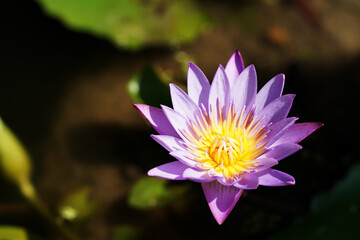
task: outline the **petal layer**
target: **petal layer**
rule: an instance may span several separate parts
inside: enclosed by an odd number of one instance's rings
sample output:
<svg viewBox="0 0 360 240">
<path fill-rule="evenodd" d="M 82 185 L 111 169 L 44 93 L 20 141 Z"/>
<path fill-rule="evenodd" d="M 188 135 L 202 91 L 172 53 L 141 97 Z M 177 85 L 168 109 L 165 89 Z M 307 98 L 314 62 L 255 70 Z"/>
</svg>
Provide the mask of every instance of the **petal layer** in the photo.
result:
<svg viewBox="0 0 360 240">
<path fill-rule="evenodd" d="M 266 146 L 270 146 L 282 136 L 283 136 L 290 127 L 293 126 L 293 125 L 298 118 L 292 117 L 291 118 L 287 118 L 277 122 L 274 124 L 270 125 L 270 126 L 268 129 L 269 132 L 264 140 L 264 141 L 268 141 Z"/>
<path fill-rule="evenodd" d="M 199 108 L 198 107 L 192 100 L 184 91 L 174 84 L 170 84 L 170 90 L 173 107 L 174 110 L 184 116 L 185 116 L 190 119 L 193 119 L 194 115 L 198 112 Z"/>
<path fill-rule="evenodd" d="M 234 187 L 236 187 L 242 189 L 257 189 L 259 184 L 258 177 L 257 179 L 256 174 L 251 173 L 249 174 L 244 174 L 240 180 L 236 183 L 235 182 Z"/>
<path fill-rule="evenodd" d="M 284 95 L 268 104 L 264 109 L 257 114 L 256 119 L 261 121 L 260 127 L 262 127 L 268 125 L 268 124 L 277 122 L 283 120 L 288 114 L 292 105 L 293 100 L 295 96 L 296 95 L 290 94 L 286 95 Z"/>
<path fill-rule="evenodd" d="M 174 161 L 174 162 L 167 163 L 154 168 L 149 171 L 148 172 L 149 177 L 150 176 L 163 178 L 171 180 L 190 180 L 198 182 L 208 182 L 213 180 L 207 173 L 207 171 L 203 171 L 195 169 L 190 168 L 187 166 L 178 161 Z"/>
<path fill-rule="evenodd" d="M 269 151 L 261 156 L 261 157 L 272 158 L 278 161 L 283 159 L 292 154 L 303 148 L 299 145 L 294 143 L 283 143 L 285 144 L 278 145 L 274 147 Z"/>
<path fill-rule="evenodd" d="M 192 160 L 192 155 L 191 153 L 187 151 L 183 151 L 179 150 L 180 151 L 174 151 L 169 153 L 170 155 L 174 157 L 182 163 L 188 166 L 188 167 L 197 168 L 198 168 L 198 162 Z"/>
<path fill-rule="evenodd" d="M 183 177 L 183 172 L 189 167 L 185 165 L 178 161 L 174 161 L 156 167 L 148 171 L 148 175 L 150 176 L 163 178 L 171 180 L 185 180 L 185 177 Z"/>
<path fill-rule="evenodd" d="M 161 105 L 164 114 L 168 120 L 168 121 L 172 126 L 175 131 L 176 131 L 177 135 L 178 136 L 182 136 L 182 135 L 181 131 L 186 130 L 190 130 L 188 127 L 187 123 L 187 119 L 183 116 L 177 112 L 170 108 L 162 105 L 162 107 Z M 164 135 L 169 135 L 167 134 L 161 134 Z"/>
<path fill-rule="evenodd" d="M 262 155 L 260 159 L 259 157 L 257 160 L 259 162 L 259 166 L 254 168 L 254 172 L 261 172 L 270 168 L 278 164 L 278 161 L 274 158 L 271 156 L 266 156 Z"/>
<path fill-rule="evenodd" d="M 184 147 L 184 143 L 182 139 L 176 137 L 165 135 L 151 135 L 151 137 L 167 150 L 170 152 L 175 151 L 181 150 L 185 150 Z"/>
<path fill-rule="evenodd" d="M 207 201 L 211 211 L 214 217 L 218 224 L 222 224 L 230 213 L 244 190 L 235 187 L 229 186 L 225 186 L 216 181 L 206 183 L 202 183 L 202 187 Z"/>
</svg>

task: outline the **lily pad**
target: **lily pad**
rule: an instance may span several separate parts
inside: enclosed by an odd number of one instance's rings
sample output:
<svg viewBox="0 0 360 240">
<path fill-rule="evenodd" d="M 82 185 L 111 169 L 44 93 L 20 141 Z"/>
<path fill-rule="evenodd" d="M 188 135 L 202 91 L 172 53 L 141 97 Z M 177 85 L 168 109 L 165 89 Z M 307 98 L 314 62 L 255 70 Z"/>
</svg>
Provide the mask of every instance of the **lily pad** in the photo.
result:
<svg viewBox="0 0 360 240">
<path fill-rule="evenodd" d="M 117 1 L 107 0 L 36 0 L 48 14 L 58 19 L 70 28 L 76 30 L 93 34 L 110 40 L 119 46 L 135 50 L 147 45 L 157 45 L 172 44 L 176 45 L 190 42 L 196 38 L 200 33 L 206 29 L 209 23 L 208 17 L 199 10 L 194 1 L 186 0 L 149 0 L 145 1 L 141 0 L 121 0 Z"/>
</svg>

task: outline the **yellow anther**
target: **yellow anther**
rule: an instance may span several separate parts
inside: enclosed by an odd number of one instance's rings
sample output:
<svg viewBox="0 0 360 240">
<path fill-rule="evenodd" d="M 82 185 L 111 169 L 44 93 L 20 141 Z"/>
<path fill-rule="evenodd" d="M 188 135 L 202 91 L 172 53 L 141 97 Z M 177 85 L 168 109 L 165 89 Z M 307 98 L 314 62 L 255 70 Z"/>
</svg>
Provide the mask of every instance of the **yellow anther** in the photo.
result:
<svg viewBox="0 0 360 240">
<path fill-rule="evenodd" d="M 189 123 L 191 130 L 187 132 L 183 132 L 183 136 L 192 144 L 188 144 L 188 148 L 194 156 L 194 160 L 199 162 L 199 166 L 210 170 L 214 175 L 221 176 L 227 179 L 236 178 L 245 172 L 252 172 L 258 165 L 257 158 L 265 152 L 267 128 L 259 128 L 260 121 L 254 121 L 254 111 L 245 111 L 245 108 L 240 112 L 235 113 L 234 105 L 229 108 L 227 113 L 223 113 L 219 103 L 216 107 L 217 112 L 215 113 L 211 106 L 209 114 L 204 108 L 194 122 Z"/>
</svg>

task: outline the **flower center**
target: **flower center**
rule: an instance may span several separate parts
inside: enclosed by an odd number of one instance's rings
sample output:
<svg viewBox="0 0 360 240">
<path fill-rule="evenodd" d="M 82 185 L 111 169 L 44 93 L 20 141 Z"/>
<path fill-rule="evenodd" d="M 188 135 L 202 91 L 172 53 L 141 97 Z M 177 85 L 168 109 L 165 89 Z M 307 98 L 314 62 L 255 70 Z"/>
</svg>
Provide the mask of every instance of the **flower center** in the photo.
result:
<svg viewBox="0 0 360 240">
<path fill-rule="evenodd" d="M 216 163 L 220 165 L 220 164 L 224 164 L 228 165 L 230 164 L 234 164 L 236 159 L 240 154 L 241 156 L 242 151 L 240 143 L 232 138 L 228 137 L 222 137 L 218 136 L 216 136 L 213 142 L 206 151 L 208 150 L 208 154 L 211 159 Z"/>
<path fill-rule="evenodd" d="M 227 179 L 233 179 L 239 177 L 242 173 L 251 172 L 259 165 L 257 158 L 265 152 L 266 141 L 265 140 L 267 128 L 259 128 L 260 121 L 255 121 L 253 111 L 248 111 L 245 115 L 245 109 L 240 113 L 235 114 L 233 105 L 224 117 L 220 110 L 216 115 L 212 110 L 209 115 L 206 110 L 202 110 L 196 121 L 189 121 L 191 131 L 186 131 L 182 132 L 187 142 L 186 146 L 193 156 L 193 160 L 198 161 L 201 168 L 208 169 L 213 176 L 218 177 L 223 177 Z"/>
<path fill-rule="evenodd" d="M 256 159 L 258 150 L 256 146 L 252 140 L 247 138 L 246 133 L 240 131 L 234 134 L 237 135 L 246 135 L 244 136 L 238 136 L 235 139 L 231 137 L 225 136 L 220 137 L 219 135 L 215 136 L 213 142 L 209 145 L 203 141 L 204 145 L 209 147 L 205 151 L 205 157 L 200 160 L 205 166 L 210 165 L 213 173 L 216 176 L 222 176 L 226 178 L 233 178 L 238 176 L 245 172 L 251 172 L 254 167 L 258 166 Z"/>
</svg>

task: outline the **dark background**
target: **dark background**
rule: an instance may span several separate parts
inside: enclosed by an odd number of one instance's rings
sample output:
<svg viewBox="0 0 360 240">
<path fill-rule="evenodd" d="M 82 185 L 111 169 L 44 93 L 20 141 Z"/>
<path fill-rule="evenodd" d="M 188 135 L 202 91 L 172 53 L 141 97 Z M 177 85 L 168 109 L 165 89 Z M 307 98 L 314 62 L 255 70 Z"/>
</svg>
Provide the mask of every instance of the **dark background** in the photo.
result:
<svg viewBox="0 0 360 240">
<path fill-rule="evenodd" d="M 2 118 L 24 144 L 32 157 L 34 169 L 33 180 L 41 196 L 55 214 L 61 198 L 85 186 L 90 189 L 90 198 L 100 206 L 94 214 L 79 223 L 66 224 L 83 239 L 110 239 L 116 226 L 125 225 L 133 226 L 142 238 L 148 239 L 219 238 L 265 239 L 290 226 L 295 219 L 308 214 L 313 197 L 328 192 L 337 182 L 345 177 L 348 171 L 358 160 L 359 126 L 358 121 L 359 107 L 358 93 L 360 82 L 360 39 L 359 35 L 360 9 L 356 1 L 278 1 L 274 4 L 269 4 L 264 1 L 199 1 L 200 6 L 212 17 L 213 28 L 199 36 L 194 42 L 176 49 L 166 46 L 149 46 L 135 52 L 114 46 L 109 41 L 88 34 L 70 30 L 60 22 L 46 15 L 35 1 L 14 0 L 2 3 L 0 27 L 1 31 L 0 46 L 0 113 Z M 297 182 L 295 186 L 280 188 L 259 187 L 257 191 L 247 191 L 241 198 L 223 226 L 218 226 L 211 215 L 199 184 L 187 182 L 168 183 L 173 187 L 186 186 L 186 194 L 167 207 L 139 211 L 129 206 L 126 199 L 134 183 L 146 174 L 147 170 L 170 159 L 166 151 L 152 141 L 148 134 L 154 133 L 132 106 L 133 101 L 126 91 L 126 82 L 146 65 L 155 65 L 172 72 L 174 83 L 185 84 L 186 79 L 174 57 L 178 51 L 185 51 L 211 80 L 219 63 L 225 65 L 228 59 L 237 48 L 241 51 L 246 65 L 254 63 L 257 70 L 260 87 L 275 75 L 282 72 L 286 75 L 285 93 L 293 93 L 297 95 L 290 115 L 299 117 L 299 122 L 315 121 L 325 123 L 324 127 L 301 143 L 304 149 L 280 163 L 277 168 L 294 176 Z M 0 215 L 0 224 L 22 226 L 40 239 L 57 239 L 58 233 L 26 203 L 13 185 L 1 178 Z M 278 28 L 285 33 L 285 37 L 273 36 Z M 243 12 L 249 13 L 248 22 L 244 21 Z M 307 2 L 305 8 L 298 2 Z"/>
</svg>

